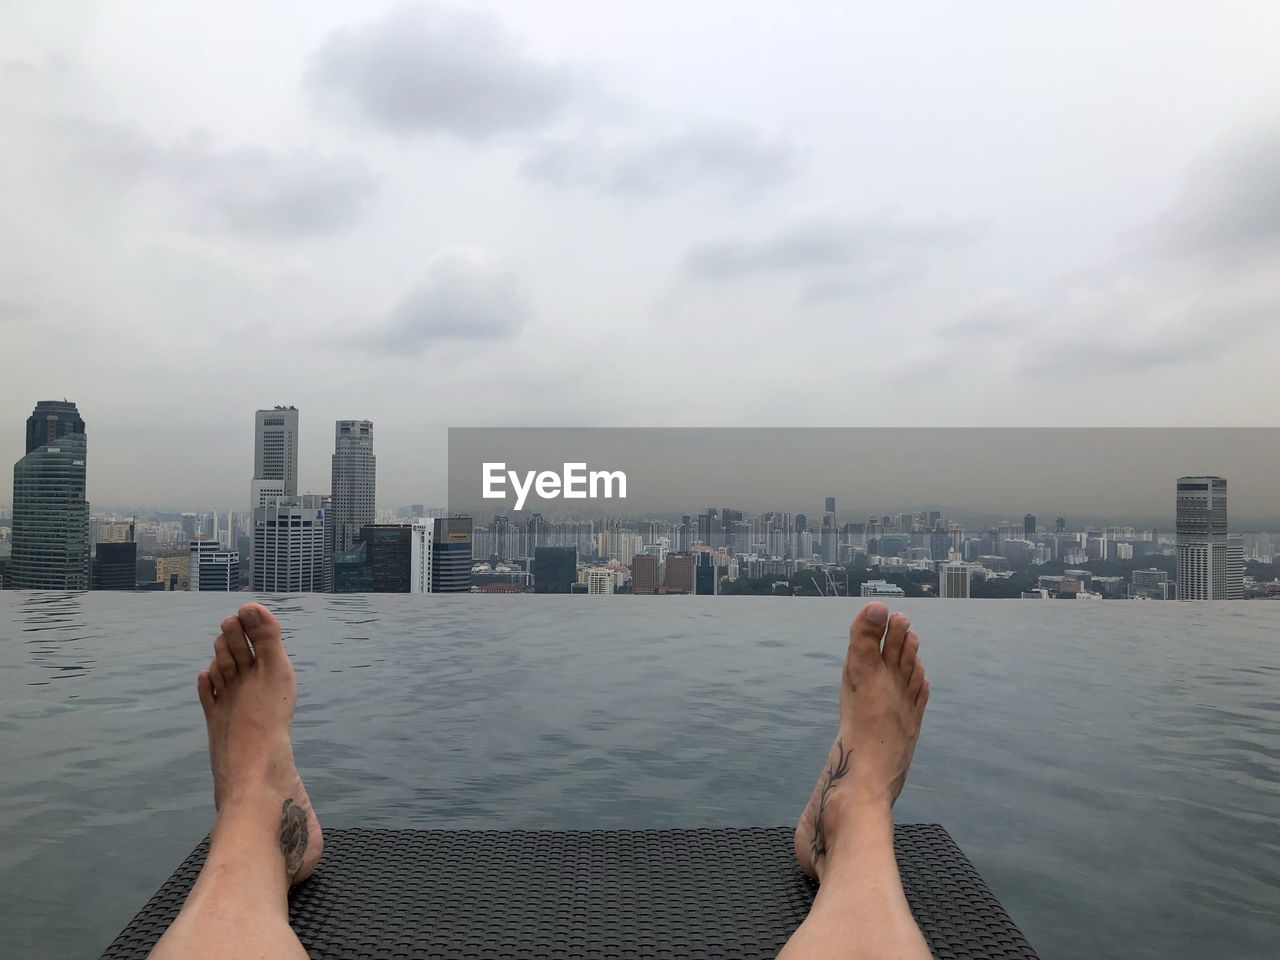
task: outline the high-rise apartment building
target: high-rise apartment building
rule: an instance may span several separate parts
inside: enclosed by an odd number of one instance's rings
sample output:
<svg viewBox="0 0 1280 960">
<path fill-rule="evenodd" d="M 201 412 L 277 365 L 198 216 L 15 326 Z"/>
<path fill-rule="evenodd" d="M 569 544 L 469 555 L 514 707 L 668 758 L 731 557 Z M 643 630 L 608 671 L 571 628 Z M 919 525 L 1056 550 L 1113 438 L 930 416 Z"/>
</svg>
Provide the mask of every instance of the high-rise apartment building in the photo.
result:
<svg viewBox="0 0 1280 960">
<path fill-rule="evenodd" d="M 254 591 L 286 593 L 323 591 L 324 585 L 324 509 L 320 495 L 309 494 L 301 496 L 276 498 L 271 504 L 255 508 L 252 544 L 251 584 Z"/>
<path fill-rule="evenodd" d="M 86 485 L 87 440 L 85 424 L 74 403 L 67 401 L 40 401 L 27 421 L 25 455 L 14 464 L 11 552 L 7 576 L 8 586 L 19 589 L 85 590 L 90 588 L 89 505 L 85 497 Z"/>
<path fill-rule="evenodd" d="M 617 579 L 613 571 L 607 568 L 597 568 L 589 568 L 585 573 L 586 592 L 590 595 L 614 595 Z"/>
<path fill-rule="evenodd" d="M 944 562 L 939 564 L 939 598 L 970 598 L 973 572 L 979 565 L 961 561 L 959 562 Z"/>
<path fill-rule="evenodd" d="M 692 594 L 694 590 L 694 555 L 686 553 L 668 555 L 665 566 L 664 593 Z"/>
<path fill-rule="evenodd" d="M 654 554 L 638 554 L 633 558 L 631 567 L 632 577 L 632 593 L 650 595 L 658 593 L 659 583 L 659 557 Z"/>
<path fill-rule="evenodd" d="M 335 422 L 335 443 L 331 463 L 331 499 L 326 519 L 326 557 L 330 558 L 351 549 L 358 538 L 362 528 L 375 522 L 376 461 L 373 450 L 373 423 L 366 420 L 341 420 Z M 332 573 L 330 569 L 326 574 L 328 587 L 332 590 Z M 326 567 L 332 562 L 327 558 Z"/>
<path fill-rule="evenodd" d="M 473 538 L 473 520 L 468 517 L 434 517 L 415 521 L 412 528 L 410 593 L 457 593 L 470 592 Z"/>
<path fill-rule="evenodd" d="M 189 543 L 189 557 L 188 592 L 234 592 L 240 590 L 240 569 L 238 552 L 225 550 L 216 540 L 194 540 Z"/>
<path fill-rule="evenodd" d="M 1243 597 L 1243 547 L 1238 538 L 1229 538 L 1227 530 L 1227 480 L 1218 476 L 1184 476 L 1177 479 L 1175 507 L 1176 511 L 1177 595 L 1180 600 L 1214 600 Z M 1238 550 L 1233 549 L 1232 539 L 1239 544 Z"/>
</svg>

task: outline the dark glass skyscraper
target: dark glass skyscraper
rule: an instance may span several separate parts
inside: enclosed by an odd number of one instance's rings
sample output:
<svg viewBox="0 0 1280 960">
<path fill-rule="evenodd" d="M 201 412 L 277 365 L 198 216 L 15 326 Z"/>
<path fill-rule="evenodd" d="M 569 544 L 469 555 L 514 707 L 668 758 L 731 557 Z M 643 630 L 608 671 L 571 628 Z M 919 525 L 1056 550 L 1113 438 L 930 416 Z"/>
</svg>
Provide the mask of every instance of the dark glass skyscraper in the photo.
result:
<svg viewBox="0 0 1280 960">
<path fill-rule="evenodd" d="M 26 454 L 14 465 L 12 550 L 7 583 L 16 589 L 88 590 L 90 586 L 89 509 L 86 497 L 87 431 L 74 403 L 67 401 L 40 401 L 26 424 Z"/>
<path fill-rule="evenodd" d="M 577 552 L 575 547 L 551 547 L 545 546 L 536 548 L 532 565 L 534 593 L 547 593 L 568 594 L 577 579 Z"/>
</svg>

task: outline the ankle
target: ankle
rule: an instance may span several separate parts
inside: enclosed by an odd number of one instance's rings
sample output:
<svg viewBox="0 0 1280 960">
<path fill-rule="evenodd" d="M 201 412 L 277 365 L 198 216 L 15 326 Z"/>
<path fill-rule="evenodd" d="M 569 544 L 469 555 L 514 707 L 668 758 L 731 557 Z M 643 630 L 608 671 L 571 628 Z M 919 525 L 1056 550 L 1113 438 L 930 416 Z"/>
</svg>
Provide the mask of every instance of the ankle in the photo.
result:
<svg viewBox="0 0 1280 960">
<path fill-rule="evenodd" d="M 820 882 L 826 874 L 857 862 L 862 851 L 886 839 L 892 844 L 893 822 L 889 797 L 878 798 L 849 796 L 836 809 L 828 811 L 828 817 L 825 821 L 825 833 L 826 853 L 815 866 Z"/>
</svg>

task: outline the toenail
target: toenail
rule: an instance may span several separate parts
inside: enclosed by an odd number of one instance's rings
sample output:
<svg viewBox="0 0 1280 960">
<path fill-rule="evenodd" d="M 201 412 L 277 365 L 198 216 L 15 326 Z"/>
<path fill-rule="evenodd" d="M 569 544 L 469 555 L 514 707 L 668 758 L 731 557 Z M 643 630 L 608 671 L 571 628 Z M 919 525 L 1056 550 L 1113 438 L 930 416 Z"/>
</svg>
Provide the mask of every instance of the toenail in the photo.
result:
<svg viewBox="0 0 1280 960">
<path fill-rule="evenodd" d="M 884 604 L 877 602 L 873 602 L 864 607 L 864 616 L 867 621 L 877 624 L 884 624 L 888 621 L 889 613 L 888 609 Z"/>
<path fill-rule="evenodd" d="M 239 614 L 240 621 L 245 628 L 252 628 L 257 626 L 262 622 L 262 618 L 258 609 L 253 606 L 246 606 Z"/>
</svg>

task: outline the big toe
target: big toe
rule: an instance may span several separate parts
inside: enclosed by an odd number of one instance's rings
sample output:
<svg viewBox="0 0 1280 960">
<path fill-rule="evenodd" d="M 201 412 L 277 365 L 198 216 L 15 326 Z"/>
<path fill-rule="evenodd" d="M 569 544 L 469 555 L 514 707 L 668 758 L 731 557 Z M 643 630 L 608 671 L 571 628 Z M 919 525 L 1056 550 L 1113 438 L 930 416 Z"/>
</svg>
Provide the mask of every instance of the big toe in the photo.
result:
<svg viewBox="0 0 1280 960">
<path fill-rule="evenodd" d="M 252 645 L 254 654 L 260 661 L 267 665 L 280 662 L 286 657 L 279 622 L 266 607 L 258 603 L 247 603 L 239 609 L 237 617 Z"/>
<path fill-rule="evenodd" d="M 883 603 L 872 601 L 863 607 L 854 619 L 850 627 L 850 650 L 853 657 L 864 663 L 871 661 L 880 655 L 880 645 L 885 632 L 885 626 L 889 619 L 889 610 Z"/>
</svg>

